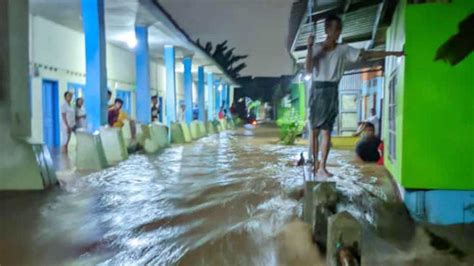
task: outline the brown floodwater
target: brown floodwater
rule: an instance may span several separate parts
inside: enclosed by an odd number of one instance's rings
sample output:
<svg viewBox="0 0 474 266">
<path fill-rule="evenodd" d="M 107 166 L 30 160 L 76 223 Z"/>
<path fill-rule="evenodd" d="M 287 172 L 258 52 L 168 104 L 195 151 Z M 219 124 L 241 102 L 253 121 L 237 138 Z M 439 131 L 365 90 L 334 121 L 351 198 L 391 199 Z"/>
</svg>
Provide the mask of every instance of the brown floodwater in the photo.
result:
<svg viewBox="0 0 474 266">
<path fill-rule="evenodd" d="M 269 127 L 262 127 L 256 130 L 244 129 L 214 135 L 186 145 L 174 146 L 154 155 L 138 154 L 115 166 L 99 172 L 68 179 L 62 187 L 51 191 L 30 193 L 0 193 L 1 210 L 0 217 L 0 265 L 144 265 L 296 265 L 323 265 L 324 263 L 311 240 L 309 226 L 296 221 L 301 212 L 301 204 L 287 195 L 303 185 L 303 169 L 292 165 L 304 147 L 276 145 L 276 129 Z"/>
</svg>

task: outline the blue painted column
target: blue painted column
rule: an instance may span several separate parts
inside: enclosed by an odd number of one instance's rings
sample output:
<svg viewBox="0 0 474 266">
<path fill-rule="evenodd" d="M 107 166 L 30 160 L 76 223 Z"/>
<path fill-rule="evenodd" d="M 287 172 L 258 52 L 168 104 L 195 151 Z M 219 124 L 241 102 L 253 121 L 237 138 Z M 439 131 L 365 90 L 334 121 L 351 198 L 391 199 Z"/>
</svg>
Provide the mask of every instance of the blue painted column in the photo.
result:
<svg viewBox="0 0 474 266">
<path fill-rule="evenodd" d="M 229 111 L 228 108 L 229 107 L 228 104 L 228 84 L 224 83 L 222 89 L 222 102 L 225 110 Z"/>
<path fill-rule="evenodd" d="M 226 101 L 229 113 L 230 115 L 231 100 L 230 93 L 231 95 L 230 90 L 231 90 L 230 85 L 227 85 L 226 92 Z"/>
<path fill-rule="evenodd" d="M 222 93 L 221 81 L 219 80 L 218 79 L 215 83 L 215 110 L 217 117 L 219 112 L 221 105 L 221 91 Z"/>
<path fill-rule="evenodd" d="M 192 83 L 193 79 L 192 74 L 192 60 L 190 57 L 186 57 L 183 59 L 184 71 L 184 86 L 185 110 L 185 120 L 188 124 L 192 122 L 193 118 L 193 102 Z"/>
<path fill-rule="evenodd" d="M 198 70 L 198 84 L 197 91 L 198 97 L 197 95 L 198 105 L 198 118 L 200 121 L 205 122 L 205 80 L 204 67 L 199 65 Z"/>
<path fill-rule="evenodd" d="M 214 103 L 215 89 L 214 84 L 213 73 L 212 72 L 208 72 L 207 77 L 207 95 L 208 97 L 207 102 L 208 108 L 207 106 L 208 116 L 208 121 L 211 121 L 215 119 L 214 111 L 215 111 L 214 107 Z"/>
<path fill-rule="evenodd" d="M 167 45 L 164 48 L 164 58 L 166 70 L 166 111 L 167 125 L 170 127 L 172 123 L 176 121 L 176 100 L 175 77 L 175 47 Z"/>
<path fill-rule="evenodd" d="M 107 87 L 106 58 L 106 50 L 104 14 L 104 0 L 81 0 L 83 28 L 85 36 L 86 62 L 86 83 L 84 95 L 85 103 L 88 113 L 88 121 L 94 131 L 100 128 L 100 126 L 107 123 L 107 100 L 108 102 Z"/>
<path fill-rule="evenodd" d="M 136 63 L 136 81 L 137 89 L 136 100 L 137 122 L 144 124 L 149 124 L 151 121 L 151 110 L 150 81 L 148 36 L 148 28 L 144 26 L 135 26 L 135 32 L 137 40 L 137 45 L 135 53 Z"/>
</svg>

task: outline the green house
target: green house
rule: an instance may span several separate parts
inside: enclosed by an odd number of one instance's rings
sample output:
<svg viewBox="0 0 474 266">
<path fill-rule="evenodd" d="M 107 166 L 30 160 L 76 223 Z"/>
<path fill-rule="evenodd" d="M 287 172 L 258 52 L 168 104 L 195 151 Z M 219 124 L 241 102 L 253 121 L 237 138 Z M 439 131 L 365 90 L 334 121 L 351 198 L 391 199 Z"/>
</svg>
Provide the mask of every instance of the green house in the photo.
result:
<svg viewBox="0 0 474 266">
<path fill-rule="evenodd" d="M 407 53 L 405 58 L 387 58 L 385 68 L 384 111 L 383 135 L 385 144 L 385 163 L 388 170 L 395 178 L 400 186 L 406 204 L 412 215 L 419 219 L 438 224 L 470 223 L 474 221 L 474 68 L 474 55 L 470 54 L 461 62 L 454 66 L 442 61 L 434 61 L 435 55 L 439 47 L 459 31 L 458 24 L 474 11 L 474 0 L 454 0 L 450 3 L 409 4 L 403 0 L 399 4 L 387 33 L 386 50 L 403 50 Z"/>
</svg>

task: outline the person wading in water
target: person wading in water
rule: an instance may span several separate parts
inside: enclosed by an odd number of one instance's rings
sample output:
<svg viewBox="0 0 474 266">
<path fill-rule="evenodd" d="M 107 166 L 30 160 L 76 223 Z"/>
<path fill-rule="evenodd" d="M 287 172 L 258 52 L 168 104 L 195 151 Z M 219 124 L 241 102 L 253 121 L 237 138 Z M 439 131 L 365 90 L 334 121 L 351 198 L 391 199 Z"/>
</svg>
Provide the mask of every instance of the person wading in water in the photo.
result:
<svg viewBox="0 0 474 266">
<path fill-rule="evenodd" d="M 349 62 L 355 62 L 360 59 L 374 59 L 383 58 L 387 56 L 403 56 L 404 52 L 368 51 L 364 51 L 338 42 L 342 29 L 342 22 L 339 17 L 331 15 L 326 18 L 325 23 L 326 40 L 321 43 L 314 43 L 315 39 L 314 35 L 310 35 L 308 39 L 308 45 L 306 61 L 306 72 L 312 76 L 312 86 L 309 99 L 309 120 L 312 131 L 311 137 L 312 141 L 312 148 L 314 167 L 314 174 L 320 177 L 329 177 L 333 176 L 326 168 L 327 160 L 330 148 L 331 134 L 338 112 L 338 88 L 339 82 L 343 76 L 345 64 Z M 319 148 L 319 141 L 318 139 L 320 131 L 322 133 L 321 154 L 321 163 L 318 158 Z"/>
</svg>

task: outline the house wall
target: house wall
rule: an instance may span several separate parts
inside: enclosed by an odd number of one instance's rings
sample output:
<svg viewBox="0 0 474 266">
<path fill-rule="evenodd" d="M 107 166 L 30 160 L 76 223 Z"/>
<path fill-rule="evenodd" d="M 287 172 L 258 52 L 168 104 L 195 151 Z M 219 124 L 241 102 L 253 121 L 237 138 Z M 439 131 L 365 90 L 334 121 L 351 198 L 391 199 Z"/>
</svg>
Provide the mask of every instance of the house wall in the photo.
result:
<svg viewBox="0 0 474 266">
<path fill-rule="evenodd" d="M 403 132 L 403 166 L 401 176 L 401 184 L 406 188 L 443 189 L 474 189 L 474 125 L 473 121 L 474 109 L 474 57 L 472 53 L 463 61 L 456 66 L 452 66 L 445 62 L 433 60 L 438 48 L 453 35 L 458 32 L 458 24 L 472 12 L 474 5 L 474 1 L 455 1 L 450 4 L 436 4 L 408 5 L 405 12 L 406 28 L 406 68 L 404 80 Z"/>
<path fill-rule="evenodd" d="M 403 122 L 404 94 L 403 85 L 404 87 L 405 58 L 388 57 L 385 62 L 384 85 L 384 98 L 382 131 L 382 135 L 385 142 L 384 160 L 386 168 L 399 183 L 403 182 L 401 176 L 403 160 L 402 154 L 403 150 L 403 136 L 402 132 L 404 127 Z M 404 49 L 405 39 L 405 1 L 400 1 L 400 2 L 394 14 L 391 25 L 387 31 L 386 49 L 390 51 L 400 51 Z M 390 79 L 395 70 L 397 71 L 396 80 L 395 95 L 396 107 L 395 111 L 396 135 L 396 143 L 395 147 L 396 155 L 395 159 L 390 159 L 389 154 L 390 145 L 389 140 L 389 89 Z"/>
</svg>

